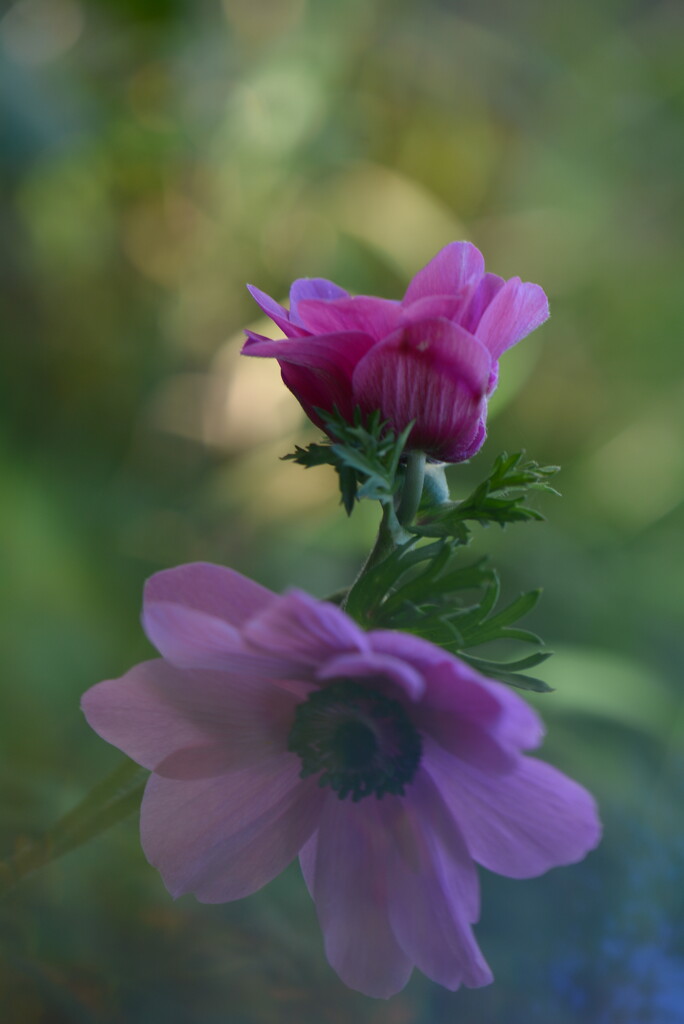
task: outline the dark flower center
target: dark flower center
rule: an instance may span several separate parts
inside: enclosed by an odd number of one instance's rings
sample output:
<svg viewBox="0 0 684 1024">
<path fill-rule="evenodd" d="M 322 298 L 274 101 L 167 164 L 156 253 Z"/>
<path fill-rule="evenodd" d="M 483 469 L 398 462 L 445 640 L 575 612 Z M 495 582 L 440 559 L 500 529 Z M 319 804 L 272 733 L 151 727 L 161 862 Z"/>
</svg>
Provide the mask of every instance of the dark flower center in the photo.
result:
<svg viewBox="0 0 684 1024">
<path fill-rule="evenodd" d="M 347 678 L 312 692 L 306 701 L 296 708 L 295 719 L 288 738 L 288 750 L 299 755 L 302 765 L 301 778 L 320 773 L 319 786 L 331 786 L 341 800 L 350 795 L 354 803 L 374 793 L 379 799 L 387 792 L 403 796 L 405 785 L 413 779 L 420 762 L 422 751 L 421 737 L 401 703 L 366 685 Z"/>
</svg>

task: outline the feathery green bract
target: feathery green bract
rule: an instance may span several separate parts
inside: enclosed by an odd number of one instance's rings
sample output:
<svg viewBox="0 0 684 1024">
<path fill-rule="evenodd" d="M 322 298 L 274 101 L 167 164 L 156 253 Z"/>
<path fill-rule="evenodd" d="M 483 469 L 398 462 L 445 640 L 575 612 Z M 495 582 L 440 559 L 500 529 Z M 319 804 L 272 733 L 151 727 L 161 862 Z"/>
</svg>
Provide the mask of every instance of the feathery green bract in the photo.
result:
<svg viewBox="0 0 684 1024">
<path fill-rule="evenodd" d="M 428 537 L 451 537 L 463 545 L 468 542 L 470 530 L 466 522 L 477 522 L 484 526 L 494 522 L 503 527 L 509 523 L 534 520 L 541 521 L 545 518 L 541 513 L 525 504 L 533 491 L 559 494 L 547 481 L 558 472 L 559 467 L 551 466 L 541 467 L 535 461 L 523 462 L 524 452 L 509 454 L 504 452 L 497 458 L 491 471 L 485 480 L 464 500 L 455 502 L 445 502 L 439 505 L 421 509 L 416 522 L 411 528 L 412 532 Z"/>
<path fill-rule="evenodd" d="M 330 437 L 320 443 L 313 443 L 304 448 L 297 446 L 295 452 L 283 457 L 308 468 L 325 464 L 333 466 L 338 475 L 342 503 L 350 516 L 356 501 L 366 498 L 386 504 L 393 501 L 401 480 L 400 459 L 413 424 L 409 424 L 401 434 L 395 436 L 377 412 L 365 419 L 357 407 L 352 424 L 347 422 L 338 412 L 331 414 L 319 409 L 315 410 L 323 421 Z"/>
<path fill-rule="evenodd" d="M 471 524 L 510 523 L 544 519 L 541 513 L 524 504 L 535 490 L 557 493 L 548 482 L 558 467 L 540 467 L 536 462 L 523 460 L 523 452 L 499 455 L 486 479 L 463 501 L 421 505 L 416 523 L 403 532 L 403 542 L 393 535 L 389 553 L 365 569 L 342 602 L 347 612 L 366 628 L 385 628 L 401 630 L 423 638 L 456 655 L 487 676 L 527 690 L 549 691 L 547 684 L 526 672 L 551 656 L 537 635 L 515 624 L 535 606 L 541 591 L 524 593 L 503 608 L 499 607 L 500 589 L 498 575 L 485 558 L 468 565 L 455 565 L 454 554 L 470 540 Z M 342 502 L 350 515 L 356 501 L 366 497 L 380 501 L 390 519 L 404 470 L 400 462 L 411 426 L 396 437 L 376 413 L 364 420 L 358 408 L 351 423 L 317 409 L 330 436 L 322 443 L 301 447 L 286 457 L 306 467 L 324 464 L 332 465 L 338 474 Z M 501 661 L 472 653 L 472 649 L 501 640 L 534 645 L 538 650 L 513 660 Z"/>
<path fill-rule="evenodd" d="M 385 559 L 366 573 L 350 594 L 346 610 L 367 628 L 384 628 L 401 630 L 423 638 L 458 656 L 488 676 L 524 689 L 542 691 L 551 689 L 542 681 L 524 671 L 540 664 L 550 656 L 550 652 L 539 650 L 527 656 L 510 661 L 498 661 L 473 655 L 470 650 L 498 640 L 517 641 L 540 647 L 543 641 L 535 634 L 514 625 L 535 606 L 540 594 L 539 589 L 523 594 L 503 608 L 499 608 L 500 586 L 498 576 L 485 559 L 466 565 L 455 566 L 453 557 L 461 542 L 453 538 L 444 538 L 419 547 L 417 537 L 398 547 Z"/>
</svg>

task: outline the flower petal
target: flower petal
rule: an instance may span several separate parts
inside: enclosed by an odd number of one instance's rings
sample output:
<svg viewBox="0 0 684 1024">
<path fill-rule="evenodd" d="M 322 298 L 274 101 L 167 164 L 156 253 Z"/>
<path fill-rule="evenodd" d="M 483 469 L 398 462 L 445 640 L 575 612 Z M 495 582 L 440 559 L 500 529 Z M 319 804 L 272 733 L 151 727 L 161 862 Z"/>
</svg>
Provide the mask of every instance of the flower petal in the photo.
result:
<svg viewBox="0 0 684 1024">
<path fill-rule="evenodd" d="M 397 939 L 408 956 L 428 977 L 452 990 L 462 984 L 477 988 L 493 981 L 492 974 L 475 941 L 470 923 L 477 916 L 479 887 L 476 872 L 464 841 L 431 780 L 422 773 L 415 781 L 406 800 L 390 799 L 382 802 L 381 815 L 392 839 L 391 846 L 392 853 L 386 865 L 390 922 Z"/>
<path fill-rule="evenodd" d="M 176 781 L 152 775 L 146 788 L 141 811 L 141 840 L 147 858 L 161 873 L 166 886 L 174 897 L 192 891 L 201 902 L 223 902 L 243 897 L 259 889 L 283 870 L 294 858 L 316 827 L 323 796 L 314 781 L 298 779 L 300 764 L 298 757 L 286 753 L 245 770 L 209 780 Z"/>
<path fill-rule="evenodd" d="M 483 405 L 481 417 L 478 422 L 474 424 L 474 428 L 471 434 L 464 436 L 459 451 L 460 451 L 459 460 L 462 461 L 469 459 L 479 451 L 483 444 L 487 435 L 486 428 L 486 422 L 487 408 L 486 401 Z M 487 388 L 487 394 L 489 394 L 489 382 Z"/>
<path fill-rule="evenodd" d="M 401 688 L 403 695 L 414 701 L 419 700 L 425 689 L 425 683 L 420 673 L 400 659 L 386 655 L 367 651 L 360 654 L 345 654 L 327 661 L 316 675 L 318 680 L 328 680 L 338 678 L 366 678 L 370 680 L 379 677 L 389 680 Z"/>
<path fill-rule="evenodd" d="M 253 647 L 267 654 L 276 656 L 282 665 L 282 671 L 304 671 L 318 668 L 329 659 L 345 652 L 352 653 L 368 651 L 366 635 L 355 622 L 335 605 L 317 600 L 302 591 L 292 589 L 285 594 L 278 601 L 248 623 L 243 632 L 246 639 Z"/>
<path fill-rule="evenodd" d="M 169 663 L 184 669 L 208 669 L 239 672 L 249 678 L 271 679 L 278 685 L 284 685 L 284 678 L 292 678 L 292 660 L 254 649 L 244 642 L 242 633 L 221 620 L 178 604 L 158 601 L 146 605 L 143 625 L 150 639 Z"/>
<path fill-rule="evenodd" d="M 527 702 L 507 685 L 488 679 L 459 659 L 421 638 L 390 630 L 372 630 L 367 635 L 373 650 L 391 655 L 414 666 L 425 680 L 426 688 L 416 715 L 425 716 L 426 730 L 430 731 L 429 723 L 439 723 L 439 715 L 445 712 L 444 727 L 451 721 L 450 715 L 485 726 L 495 739 L 507 749 L 528 749 L 538 746 L 544 734 L 544 726 L 538 714 Z"/>
<path fill-rule="evenodd" d="M 476 334 L 482 315 L 495 296 L 505 286 L 505 280 L 497 275 L 490 273 L 486 273 L 478 285 L 461 320 L 461 325 L 471 333 Z"/>
<path fill-rule="evenodd" d="M 178 771 L 183 760 L 186 774 L 207 775 L 242 767 L 285 750 L 287 732 L 293 717 L 297 697 L 264 681 L 256 681 L 238 673 L 179 669 L 161 659 L 138 664 L 122 677 L 97 684 L 83 695 L 82 707 L 89 725 L 108 742 L 116 746 L 142 765 L 152 770 L 181 750 L 195 752 L 178 760 Z M 201 751 L 218 747 L 213 754 Z"/>
<path fill-rule="evenodd" d="M 347 985 L 369 996 L 387 998 L 403 988 L 411 974 L 412 964 L 395 939 L 388 918 L 385 866 L 391 854 L 388 834 L 381 824 L 376 811 L 376 800 L 367 800 L 356 804 L 328 795 L 322 810 L 318 832 L 299 856 L 315 901 L 329 962 Z"/>
<path fill-rule="evenodd" d="M 302 848 L 299 854 L 299 862 L 303 877 L 310 895 L 313 900 L 315 874 L 318 851 L 318 837 L 319 833 L 317 829 Z"/>
<path fill-rule="evenodd" d="M 149 638 L 166 659 L 179 667 L 198 668 L 235 668 L 240 661 L 248 671 L 238 626 L 270 604 L 279 600 L 277 595 L 230 569 L 203 563 L 195 563 L 157 573 L 146 582 L 143 604 L 143 626 Z M 254 669 L 261 675 L 260 667 L 255 664 Z"/>
<path fill-rule="evenodd" d="M 530 757 L 522 756 L 515 771 L 505 775 L 492 775 L 462 764 L 428 739 L 424 762 L 463 832 L 469 849 L 475 860 L 490 870 L 512 878 L 535 877 L 553 867 L 577 862 L 598 844 L 601 831 L 594 800 L 584 788 L 550 765 Z"/>
<path fill-rule="evenodd" d="M 480 915 L 480 890 L 478 873 L 462 832 L 430 776 L 423 769 L 416 777 L 414 790 L 408 792 L 420 826 L 431 838 L 431 856 L 449 903 L 453 903 L 456 913 L 464 915 L 469 924 L 476 922 Z"/>
<path fill-rule="evenodd" d="M 498 359 L 501 353 L 515 344 L 543 323 L 549 316 L 548 300 L 543 290 L 539 285 L 521 282 L 520 278 L 516 277 L 508 280 L 503 287 L 498 291 L 484 311 L 477 327 L 477 336 L 487 348 L 494 359 Z"/>
<path fill-rule="evenodd" d="M 156 573 L 146 581 L 144 592 L 144 605 L 156 601 L 171 602 L 203 612 L 236 626 L 240 625 L 264 608 L 277 597 L 273 592 L 234 570 L 213 564 L 198 562 L 183 565 Z"/>
<path fill-rule="evenodd" d="M 194 668 L 230 668 L 232 655 L 243 647 L 239 632 L 225 621 L 172 602 L 153 601 L 146 604 L 143 615 L 143 625 L 149 639 L 163 656 L 171 663 L 179 667 Z"/>
<path fill-rule="evenodd" d="M 318 299 L 330 301 L 349 297 L 348 292 L 333 282 L 323 278 L 302 278 L 294 281 L 290 289 L 290 317 L 292 322 L 301 326 L 302 322 L 298 306 L 301 301 L 312 299 Z"/>
<path fill-rule="evenodd" d="M 290 315 L 286 309 L 261 290 L 251 285 L 247 285 L 247 289 L 265 314 L 284 332 L 287 337 L 299 337 L 306 333 L 303 329 L 290 319 Z"/>
<path fill-rule="evenodd" d="M 380 340 L 395 330 L 398 324 L 401 307 L 396 301 L 366 296 L 358 296 L 332 301 L 321 301 L 309 300 L 300 302 L 299 311 L 303 325 L 314 334 L 326 334 L 342 331 L 359 331 L 368 335 L 374 340 Z"/>
<path fill-rule="evenodd" d="M 357 365 L 352 380 L 354 399 L 369 413 L 379 408 L 397 432 L 403 430 L 411 420 L 417 421 L 408 443 L 446 461 L 459 461 L 465 446 L 477 429 L 482 413 L 491 360 L 484 346 L 460 327 L 445 320 L 429 320 L 407 326 L 375 345 Z"/>
<path fill-rule="evenodd" d="M 482 684 L 487 682 L 482 676 L 465 663 L 424 639 L 396 631 L 386 630 L 374 630 L 366 634 L 373 650 L 391 655 L 407 662 L 419 671 L 425 680 L 426 688 L 420 708 L 449 711 L 484 724 L 497 722 L 502 712 L 502 701 L 498 691 Z"/>
<path fill-rule="evenodd" d="M 251 356 L 277 358 L 281 364 L 305 367 L 331 377 L 338 375 L 349 380 L 357 362 L 373 346 L 373 341 L 365 333 L 354 331 L 344 331 L 313 337 L 309 336 L 298 338 L 271 340 L 249 332 L 250 336 L 243 348 L 243 354 Z"/>
<path fill-rule="evenodd" d="M 241 353 L 251 356 L 276 358 L 280 365 L 284 382 L 300 402 L 309 416 L 322 427 L 320 420 L 312 411 L 315 406 L 331 412 L 336 405 L 344 416 L 351 418 L 353 411 L 351 380 L 355 366 L 373 344 L 373 340 L 366 334 L 348 331 L 340 333 L 295 339 L 289 339 L 273 341 L 251 334 Z"/>
<path fill-rule="evenodd" d="M 539 746 L 545 734 L 545 727 L 538 713 L 527 703 L 525 699 L 505 684 L 486 679 L 482 681 L 491 692 L 496 694 L 502 705 L 502 714 L 495 726 L 496 738 L 509 749 L 522 750 L 532 749 Z"/>
<path fill-rule="evenodd" d="M 418 707 L 414 714 L 414 723 L 422 734 L 431 736 L 445 750 L 454 756 L 490 773 L 510 772 L 516 765 L 517 759 L 513 753 L 506 750 L 493 734 L 496 727 L 489 724 L 486 728 L 460 714 L 447 711 Z"/>
<path fill-rule="evenodd" d="M 463 309 L 463 297 L 459 295 L 429 295 L 407 304 L 402 304 L 401 319 L 402 324 L 421 321 L 428 319 L 443 318 L 449 320 L 458 320 L 460 324 L 460 315 Z"/>
<path fill-rule="evenodd" d="M 426 296 L 443 295 L 455 295 L 461 296 L 465 304 L 484 274 L 484 258 L 475 246 L 467 242 L 453 242 L 441 250 L 412 280 L 403 299 L 404 306 Z"/>
</svg>

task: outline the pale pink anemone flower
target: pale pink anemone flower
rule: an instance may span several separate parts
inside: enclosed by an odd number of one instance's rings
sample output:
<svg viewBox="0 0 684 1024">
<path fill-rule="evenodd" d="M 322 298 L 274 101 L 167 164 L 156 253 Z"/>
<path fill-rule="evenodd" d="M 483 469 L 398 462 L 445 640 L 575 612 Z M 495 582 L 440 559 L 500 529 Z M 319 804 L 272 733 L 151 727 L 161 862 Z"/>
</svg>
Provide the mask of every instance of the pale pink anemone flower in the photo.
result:
<svg viewBox="0 0 684 1024">
<path fill-rule="evenodd" d="M 316 408 L 332 413 L 335 408 L 350 422 L 356 405 L 366 414 L 379 410 L 397 433 L 414 421 L 408 445 L 437 459 L 454 463 L 470 458 L 481 448 L 486 436 L 487 402 L 497 383 L 499 356 L 549 318 L 548 302 L 542 287 L 513 278 L 506 280 L 485 270 L 483 255 L 469 242 L 455 242 L 446 246 L 413 278 L 401 302 L 363 295 L 353 297 L 333 282 L 319 278 L 296 280 L 291 286 L 289 311 L 253 285 L 248 289 L 261 308 L 287 337 L 276 341 L 250 331 L 242 354 L 278 359 L 283 380 L 315 424 L 325 428 Z"/>
<path fill-rule="evenodd" d="M 339 608 L 294 590 L 279 596 L 231 570 L 208 564 L 190 564 L 154 575 L 146 586 L 143 620 L 147 634 L 163 657 L 136 666 L 121 678 L 96 684 L 82 698 L 87 721 L 101 736 L 151 771 L 141 808 L 141 845 L 174 897 L 190 891 L 206 903 L 234 900 L 255 892 L 281 872 L 297 855 L 323 930 L 328 960 L 346 984 L 370 996 L 388 997 L 404 987 L 414 966 L 447 988 L 484 986 L 493 979 L 470 927 L 479 917 L 478 863 L 499 874 L 524 879 L 579 860 L 598 843 L 600 828 L 594 801 L 585 789 L 546 763 L 520 753 L 539 744 L 543 728 L 537 715 L 519 696 L 426 641 L 394 631 L 364 631 Z"/>
</svg>

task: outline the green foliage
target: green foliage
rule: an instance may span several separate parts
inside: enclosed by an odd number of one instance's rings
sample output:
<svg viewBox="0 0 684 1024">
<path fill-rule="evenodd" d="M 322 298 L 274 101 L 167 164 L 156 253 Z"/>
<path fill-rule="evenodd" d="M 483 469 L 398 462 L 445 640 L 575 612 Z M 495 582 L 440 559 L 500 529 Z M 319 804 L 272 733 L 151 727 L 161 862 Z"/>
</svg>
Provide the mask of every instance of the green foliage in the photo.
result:
<svg viewBox="0 0 684 1024">
<path fill-rule="evenodd" d="M 535 461 L 523 462 L 524 452 L 509 454 L 505 452 L 498 456 L 489 475 L 465 500 L 454 502 L 445 502 L 438 506 L 423 509 L 411 531 L 426 537 L 451 537 L 461 544 L 468 543 L 470 531 L 467 522 L 476 522 L 484 526 L 495 522 L 503 528 L 509 523 L 544 520 L 544 515 L 525 504 L 534 492 L 559 493 L 547 481 L 559 471 L 557 466 L 540 467 Z"/>
<path fill-rule="evenodd" d="M 357 406 L 351 425 L 336 411 L 333 415 L 317 408 L 317 413 L 323 420 L 330 437 L 323 442 L 310 444 L 305 448 L 296 445 L 296 452 L 283 456 L 307 468 L 320 465 L 330 465 L 337 471 L 342 502 L 349 516 L 352 512 L 355 502 L 364 498 L 378 501 L 384 505 L 392 503 L 401 480 L 399 473 L 400 458 L 413 425 L 409 424 L 399 436 L 395 435 L 381 419 L 379 411 L 365 419 Z"/>
<path fill-rule="evenodd" d="M 534 607 L 540 595 L 539 589 L 523 594 L 506 606 L 499 608 L 500 587 L 498 575 L 485 559 L 466 565 L 453 566 L 453 557 L 461 541 L 455 538 L 445 538 L 419 547 L 417 537 L 397 548 L 378 564 L 362 574 L 348 596 L 346 610 L 367 628 L 387 628 L 401 630 L 421 637 L 458 656 L 486 675 L 520 688 L 542 692 L 551 689 L 542 680 L 526 674 L 526 670 L 539 665 L 550 656 L 550 652 L 541 650 L 510 661 L 497 661 L 470 653 L 471 649 L 500 640 L 528 643 L 538 648 L 544 643 L 536 634 L 516 626 L 517 622 Z"/>
</svg>

